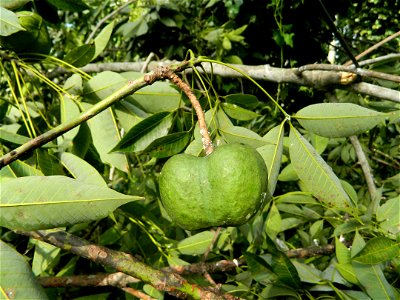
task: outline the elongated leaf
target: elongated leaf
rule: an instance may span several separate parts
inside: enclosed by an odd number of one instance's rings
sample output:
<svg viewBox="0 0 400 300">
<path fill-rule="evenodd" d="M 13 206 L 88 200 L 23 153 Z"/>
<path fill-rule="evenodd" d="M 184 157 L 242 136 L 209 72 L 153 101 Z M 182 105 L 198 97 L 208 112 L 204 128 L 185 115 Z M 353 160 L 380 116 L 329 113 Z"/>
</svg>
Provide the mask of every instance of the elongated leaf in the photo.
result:
<svg viewBox="0 0 400 300">
<path fill-rule="evenodd" d="M 210 231 L 204 231 L 189 237 L 179 242 L 177 246 L 177 249 L 180 253 L 188 255 L 199 255 L 203 254 L 207 250 L 211 243 L 211 242 L 215 235 L 215 233 Z"/>
<path fill-rule="evenodd" d="M 328 206 L 350 212 L 353 204 L 345 192 L 339 180 L 332 170 L 311 145 L 294 127 L 291 127 L 289 139 L 290 144 L 289 147 L 290 156 L 293 166 L 299 177 L 304 183 L 307 188 L 315 197 Z"/>
<path fill-rule="evenodd" d="M 269 250 L 272 255 L 272 262 L 271 266 L 274 272 L 278 276 L 278 280 L 282 283 L 290 287 L 295 288 L 299 288 L 301 283 L 300 278 L 295 266 L 294 266 L 289 258 L 282 252 L 278 249 L 273 241 L 267 236 L 266 238 Z"/>
<path fill-rule="evenodd" d="M 389 300 L 394 299 L 398 299 L 399 294 L 395 291 L 393 287 L 389 284 L 384 275 L 381 269 L 380 265 L 371 265 L 361 264 L 357 262 L 353 262 L 353 267 L 358 280 L 363 287 L 371 298 L 374 299 L 384 300 L 385 299 Z"/>
<path fill-rule="evenodd" d="M 123 137 L 119 143 L 111 151 L 130 152 L 136 152 L 145 150 L 152 142 L 159 138 L 166 136 L 172 124 L 173 116 L 168 112 L 162 112 L 153 115 L 143 120 L 130 129 Z"/>
<path fill-rule="evenodd" d="M 279 211 L 274 203 L 272 203 L 265 225 L 265 230 L 269 237 L 273 240 L 275 240 L 278 233 L 281 232 L 281 217 Z"/>
<path fill-rule="evenodd" d="M 358 134 L 366 131 L 374 127 L 381 122 L 384 121 L 388 114 L 377 112 L 352 103 L 321 103 L 308 106 L 298 111 L 295 117 L 304 128 L 319 135 L 327 137 L 345 137 Z"/>
<path fill-rule="evenodd" d="M 228 103 L 235 104 L 248 109 L 252 109 L 256 108 L 259 103 L 260 103 L 257 98 L 256 96 L 249 94 L 232 94 L 224 97 L 225 99 Z"/>
<path fill-rule="evenodd" d="M 11 169 L 15 176 L 13 177 L 33 176 L 43 176 L 44 174 L 39 170 L 29 165 L 22 161 L 16 160 L 18 161 L 15 161 L 9 165 L 7 166 Z"/>
<path fill-rule="evenodd" d="M 30 176 L 13 179 L 2 183 L 2 195 L 0 207 L 1 211 L 0 218 L 0 225 L 13 230 L 34 230 L 58 227 L 100 219 L 105 217 L 114 210 L 121 205 L 129 202 L 142 199 L 141 197 L 124 195 L 108 188 L 98 186 L 80 182 L 74 179 L 62 176 Z"/>
<path fill-rule="evenodd" d="M 64 95 L 60 100 L 60 107 L 61 123 L 65 123 L 77 117 L 80 113 L 80 111 L 78 107 L 74 101 L 68 96 Z M 63 134 L 64 138 L 68 140 L 73 140 L 76 135 L 78 134 L 79 130 L 79 126 L 76 127 Z"/>
<path fill-rule="evenodd" d="M 79 12 L 89 8 L 86 3 L 82 0 L 67 0 L 69 1 L 61 0 L 48 0 L 46 1 L 52 4 L 52 5 L 56 7 L 60 10 L 64 10 L 74 12 Z"/>
<path fill-rule="evenodd" d="M 240 143 L 244 144 L 249 145 L 256 148 L 261 147 L 267 144 L 268 144 L 268 142 L 264 140 L 256 133 L 244 127 L 237 126 L 233 126 L 228 128 L 222 130 L 222 128 L 220 131 L 222 134 L 225 140 L 229 143 Z"/>
<path fill-rule="evenodd" d="M 338 262 L 335 266 L 335 267 L 343 277 L 345 279 L 351 283 L 355 284 L 359 284 L 357 279 L 351 263 L 351 253 L 349 248 L 348 248 L 342 243 L 340 241 L 336 236 L 335 238 L 335 249 L 336 257 Z"/>
<path fill-rule="evenodd" d="M 86 44 L 73 49 L 64 57 L 64 61 L 76 67 L 82 67 L 89 63 L 93 58 L 95 54 L 95 47 L 94 43 L 92 44 Z"/>
<path fill-rule="evenodd" d="M 249 121 L 254 119 L 260 116 L 260 115 L 250 110 L 245 109 L 235 104 L 227 103 L 223 103 L 222 106 L 223 109 L 227 115 L 234 119 L 242 121 Z"/>
<path fill-rule="evenodd" d="M 126 156 L 122 153 L 110 153 L 113 147 L 120 141 L 120 137 L 116 121 L 112 112 L 111 108 L 105 110 L 91 119 L 87 122 L 90 128 L 91 133 L 92 137 L 93 143 L 100 156 L 102 161 L 111 165 L 125 172 L 128 172 L 128 162 Z M 82 102 L 82 106 L 87 109 L 92 105 Z"/>
<path fill-rule="evenodd" d="M 24 144 L 30 141 L 31 139 L 28 137 L 17 134 L 0 128 L 0 141 L 5 142 L 14 143 L 12 144 L 20 145 Z M 48 148 L 51 147 L 57 147 L 51 142 L 50 142 L 40 147 Z"/>
<path fill-rule="evenodd" d="M 152 142 L 145 150 L 145 152 L 149 152 L 151 156 L 159 158 L 163 158 L 171 156 L 180 153 L 186 146 L 189 142 L 192 135 L 190 132 L 180 132 L 176 133 L 173 133 L 157 139 Z"/>
<path fill-rule="evenodd" d="M 39 300 L 48 299 L 46 294 L 42 288 L 37 282 L 35 277 L 33 275 L 30 267 L 24 257 L 15 250 L 2 241 L 0 239 L 0 279 L 1 277 L 0 287 L 1 299 L 28 299 L 33 300 L 37 299 Z"/>
<path fill-rule="evenodd" d="M 263 158 L 266 164 L 268 171 L 268 186 L 269 192 L 272 196 L 275 190 L 281 165 L 282 156 L 283 150 L 283 140 L 284 132 L 283 123 L 275 127 L 270 130 L 263 138 L 265 140 L 270 143 L 264 146 L 256 149 Z"/>
<path fill-rule="evenodd" d="M 32 264 L 32 270 L 35 275 L 38 276 L 45 272 L 48 267 L 53 264 L 58 257 L 60 253 L 61 249 L 45 242 L 39 240 L 31 239 L 31 243 L 35 244 L 35 250 L 33 259 Z"/>
<path fill-rule="evenodd" d="M 84 160 L 75 155 L 71 153 L 64 152 L 59 156 L 64 166 L 69 172 L 75 178 L 82 182 L 89 184 L 98 185 L 98 186 L 107 187 L 107 185 L 103 178 L 97 171 L 97 170 Z"/>
<path fill-rule="evenodd" d="M 23 31 L 25 30 L 20 24 L 17 15 L 13 12 L 1 6 L 0 7 L 0 36 L 8 36 L 19 31 Z"/>
<path fill-rule="evenodd" d="M 295 260 L 291 261 L 296 268 L 296 269 L 302 282 L 315 283 L 322 281 L 322 272 L 314 267 L 311 266 L 304 263 L 301 263 Z"/>
<path fill-rule="evenodd" d="M 400 255 L 400 242 L 396 242 L 383 236 L 373 238 L 367 242 L 365 246 L 357 255 L 353 257 L 353 261 L 366 264 L 377 264 L 391 259 Z"/>
<path fill-rule="evenodd" d="M 99 34 L 95 39 L 94 41 L 95 45 L 95 51 L 94 55 L 92 59 L 93 60 L 101 54 L 106 47 L 108 43 L 112 33 L 114 26 L 114 21 L 113 21 L 105 27 L 102 30 Z"/>
<path fill-rule="evenodd" d="M 378 222 L 381 222 L 379 226 L 384 230 L 394 235 L 400 234 L 400 227 L 399 223 L 400 217 L 400 196 L 387 200 L 385 203 L 378 207 L 376 215 Z"/>
</svg>

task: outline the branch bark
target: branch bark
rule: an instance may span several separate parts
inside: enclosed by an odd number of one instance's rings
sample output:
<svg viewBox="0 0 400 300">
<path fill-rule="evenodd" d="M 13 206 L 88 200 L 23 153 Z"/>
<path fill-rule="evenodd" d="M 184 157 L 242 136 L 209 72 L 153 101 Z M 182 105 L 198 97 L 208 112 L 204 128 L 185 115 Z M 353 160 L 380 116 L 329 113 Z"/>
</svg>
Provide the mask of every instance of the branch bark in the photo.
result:
<svg viewBox="0 0 400 300">
<path fill-rule="evenodd" d="M 88 259 L 92 261 L 124 273 L 137 278 L 145 282 L 150 284 L 157 289 L 166 292 L 179 298 L 184 299 L 189 296 L 195 299 L 238 299 L 230 294 L 222 294 L 214 288 L 210 287 L 203 287 L 190 283 L 178 274 L 161 270 L 154 269 L 133 257 L 132 255 L 122 252 L 109 249 L 105 247 L 90 243 L 90 242 L 61 230 L 40 230 L 27 232 L 19 231 L 16 232 L 51 244 L 61 249 L 72 252 L 77 255 Z"/>
<path fill-rule="evenodd" d="M 267 81 L 279 83 L 288 83 L 313 87 L 321 89 L 333 86 L 336 88 L 347 89 L 359 93 L 395 102 L 400 103 L 400 91 L 390 89 L 376 85 L 363 82 L 352 82 L 350 83 L 341 81 L 343 71 L 335 70 L 333 65 L 326 65 L 327 70 L 310 70 L 302 72 L 300 68 L 278 68 L 267 65 L 250 66 L 248 65 L 232 65 L 246 73 L 254 79 L 261 81 Z M 145 62 L 124 62 L 120 63 L 110 63 L 88 64 L 80 70 L 89 73 L 97 73 L 105 71 L 121 72 L 132 71 L 140 72 L 145 64 Z M 201 72 L 212 73 L 219 76 L 235 78 L 242 77 L 242 75 L 229 68 L 216 64 L 203 63 L 198 69 Z M 153 70 L 158 67 L 165 66 L 179 62 L 173 61 L 168 61 L 156 62 L 154 61 L 147 65 L 149 70 Z M 49 77 L 55 77 L 68 71 L 64 69 L 58 68 L 48 74 Z M 351 67 L 342 67 L 347 71 L 351 70 Z M 390 57 L 390 59 L 397 58 L 396 55 Z M 385 76 L 391 74 L 379 73 Z M 185 72 L 191 73 L 190 69 Z M 365 75 L 367 74 L 360 71 Z"/>
</svg>

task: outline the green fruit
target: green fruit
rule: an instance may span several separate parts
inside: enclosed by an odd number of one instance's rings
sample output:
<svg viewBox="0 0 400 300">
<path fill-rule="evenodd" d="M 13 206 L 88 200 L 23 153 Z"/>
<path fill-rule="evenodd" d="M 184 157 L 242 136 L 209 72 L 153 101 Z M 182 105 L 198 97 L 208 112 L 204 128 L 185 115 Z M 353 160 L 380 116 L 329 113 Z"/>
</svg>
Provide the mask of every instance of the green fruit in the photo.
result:
<svg viewBox="0 0 400 300">
<path fill-rule="evenodd" d="M 1 37 L 0 41 L 0 45 L 5 49 L 11 50 L 19 54 L 28 52 L 45 54 L 49 54 L 51 47 L 51 41 L 45 24 L 41 16 L 32 12 L 25 11 L 21 11 L 16 13 L 18 17 L 20 24 L 26 31 L 20 31 L 13 34 L 9 36 Z"/>
<path fill-rule="evenodd" d="M 237 144 L 230 144 L 218 147 L 209 155 L 205 157 L 197 157 L 185 154 L 179 154 L 169 159 L 162 169 L 159 181 L 160 192 L 162 203 L 170 217 L 181 227 L 188 230 L 194 230 L 217 226 L 236 226 L 244 224 L 254 216 L 263 204 L 267 196 L 268 175 L 267 168 L 261 155 L 254 149 L 248 146 Z"/>
</svg>

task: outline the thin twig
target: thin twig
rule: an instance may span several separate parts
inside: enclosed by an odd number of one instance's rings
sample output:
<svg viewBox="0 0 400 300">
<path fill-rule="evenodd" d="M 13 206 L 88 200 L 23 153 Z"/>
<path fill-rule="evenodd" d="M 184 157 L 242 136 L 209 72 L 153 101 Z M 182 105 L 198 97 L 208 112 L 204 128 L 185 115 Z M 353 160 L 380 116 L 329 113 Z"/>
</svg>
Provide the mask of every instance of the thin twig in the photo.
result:
<svg viewBox="0 0 400 300">
<path fill-rule="evenodd" d="M 152 52 L 151 51 L 144 63 L 140 71 L 140 73 L 145 73 L 147 71 L 149 63 L 150 63 L 152 59 L 152 58 L 156 55 Z"/>
<path fill-rule="evenodd" d="M 144 79 L 148 84 L 152 84 L 154 82 L 154 78 L 164 78 L 168 79 L 184 92 L 191 102 L 194 109 L 198 118 L 198 122 L 202 138 L 202 142 L 206 155 L 212 154 L 213 150 L 213 146 L 212 142 L 207 126 L 205 119 L 205 115 L 203 110 L 197 98 L 188 84 L 178 77 L 172 69 L 168 67 L 159 67 L 153 71 L 153 73 L 145 75 Z"/>
<path fill-rule="evenodd" d="M 130 294 L 133 295 L 133 296 L 143 300 L 155 300 L 157 299 L 153 298 L 142 292 L 137 290 L 130 287 L 126 287 L 124 288 L 120 288 L 125 292 Z"/>
<path fill-rule="evenodd" d="M 375 44 L 358 55 L 355 58 L 358 60 L 364 56 L 370 53 L 378 48 L 384 44 L 395 38 L 400 36 L 400 31 L 399 31 L 395 33 L 386 38 L 379 42 Z M 344 64 L 344 66 L 350 66 L 353 62 L 351 59 Z"/>
<path fill-rule="evenodd" d="M 365 59 L 367 60 L 360 61 L 359 65 L 361 66 L 372 65 L 370 64 L 381 63 L 387 61 L 398 59 L 400 59 L 400 53 L 389 53 L 391 54 L 384 55 L 370 59 Z"/>
<path fill-rule="evenodd" d="M 377 190 L 374 181 L 373 175 L 366 156 L 358 139 L 357 136 L 352 136 L 351 135 L 350 140 L 355 150 L 358 160 L 358 162 L 364 174 L 370 196 L 373 197 L 376 195 Z"/>
<path fill-rule="evenodd" d="M 92 40 L 94 36 L 97 31 L 102 25 L 104 23 L 122 10 L 122 9 L 136 1 L 137 0 L 129 0 L 129 1 L 125 3 L 109 14 L 102 19 L 98 22 L 93 30 L 87 39 L 86 38 L 85 44 L 87 44 Z"/>
</svg>

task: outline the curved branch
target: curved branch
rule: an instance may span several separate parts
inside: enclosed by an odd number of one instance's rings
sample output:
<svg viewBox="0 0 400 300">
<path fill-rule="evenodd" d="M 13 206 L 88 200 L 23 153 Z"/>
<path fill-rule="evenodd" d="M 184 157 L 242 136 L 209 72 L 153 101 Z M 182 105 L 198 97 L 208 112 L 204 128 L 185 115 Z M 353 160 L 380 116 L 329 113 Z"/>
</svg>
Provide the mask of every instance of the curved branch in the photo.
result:
<svg viewBox="0 0 400 300">
<path fill-rule="evenodd" d="M 61 249 L 72 252 L 77 255 L 88 259 L 92 261 L 140 279 L 144 282 L 149 283 L 157 289 L 164 291 L 176 297 L 184 299 L 188 295 L 195 299 L 238 299 L 230 294 L 220 294 L 218 290 L 210 287 L 206 288 L 190 283 L 178 274 L 155 269 L 138 260 L 129 254 L 93 244 L 83 239 L 61 230 L 40 230 L 27 232 L 17 231 L 19 233 L 51 244 Z"/>
</svg>

